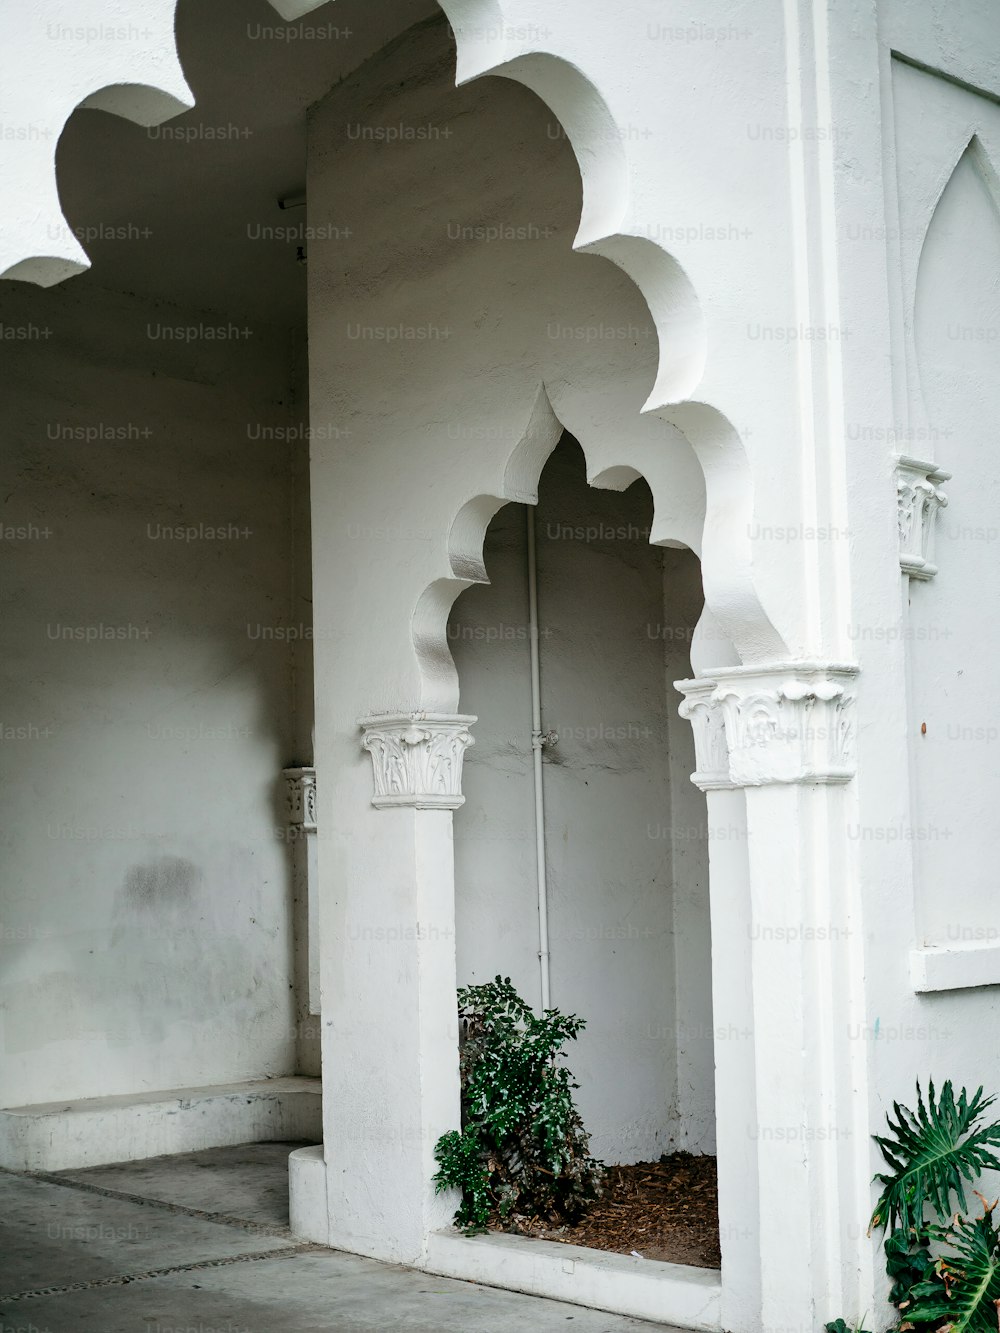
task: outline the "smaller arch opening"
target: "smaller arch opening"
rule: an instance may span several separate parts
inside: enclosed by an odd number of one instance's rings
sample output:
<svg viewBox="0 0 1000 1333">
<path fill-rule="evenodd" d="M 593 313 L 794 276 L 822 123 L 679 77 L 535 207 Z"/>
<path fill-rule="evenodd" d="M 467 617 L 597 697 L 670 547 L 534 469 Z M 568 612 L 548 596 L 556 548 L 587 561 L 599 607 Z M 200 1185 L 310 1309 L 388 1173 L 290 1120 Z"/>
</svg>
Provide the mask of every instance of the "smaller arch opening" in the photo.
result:
<svg viewBox="0 0 1000 1333">
<path fill-rule="evenodd" d="M 610 1167 L 607 1202 L 593 1210 L 578 1237 L 566 1229 L 559 1238 L 669 1261 L 719 1267 L 717 1217 L 712 1206 L 688 1228 L 665 1225 L 671 1188 L 685 1171 L 714 1182 L 715 1122 L 706 803 L 690 780 L 695 761 L 690 727 L 678 716 L 673 680 L 691 675 L 691 647 L 704 605 L 699 561 L 690 549 L 654 544 L 653 496 L 642 477 L 616 492 L 588 485 L 586 460 L 578 442 L 565 431 L 541 473 L 537 506 L 507 503 L 488 524 L 482 568 L 489 580 L 461 591 L 452 608 L 446 635 L 460 683 L 460 709 L 477 715 L 476 744 L 465 759 L 465 805 L 454 814 L 458 983 L 475 985 L 504 974 L 537 1010 L 547 981 L 550 1006 L 585 1017 L 588 1026 L 568 1054 L 593 1152 Z M 538 700 L 544 816 L 537 821 L 533 705 Z M 662 1187 L 659 1212 L 635 1181 L 652 1173 Z M 614 1213 L 634 1229 L 613 1234 L 606 1222 Z M 531 664 L 533 637 L 538 647 L 537 694 Z M 531 617 L 532 541 L 537 618 Z M 628 1214 L 614 1211 L 622 1197 L 632 1200 Z M 545 875 L 538 873 L 540 827 Z"/>
</svg>

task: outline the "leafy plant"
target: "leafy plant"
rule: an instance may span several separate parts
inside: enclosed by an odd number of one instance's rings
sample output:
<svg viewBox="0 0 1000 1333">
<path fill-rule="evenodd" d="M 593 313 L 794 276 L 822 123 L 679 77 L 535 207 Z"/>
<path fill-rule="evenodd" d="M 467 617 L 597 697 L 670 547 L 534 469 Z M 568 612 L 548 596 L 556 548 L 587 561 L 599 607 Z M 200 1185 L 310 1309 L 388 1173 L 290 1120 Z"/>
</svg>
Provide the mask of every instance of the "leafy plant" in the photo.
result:
<svg viewBox="0 0 1000 1333">
<path fill-rule="evenodd" d="M 930 1250 L 930 1237 L 924 1232 L 907 1231 L 900 1227 L 890 1233 L 884 1243 L 887 1275 L 893 1280 L 889 1296 L 891 1303 L 897 1307 L 907 1324 L 913 1324 L 912 1307 L 915 1290 L 919 1285 L 936 1281 L 941 1285 L 936 1273 L 936 1262 Z"/>
<path fill-rule="evenodd" d="M 562 1047 L 585 1027 L 585 1020 L 550 1009 L 537 1018 L 506 978 L 496 977 L 493 982 L 458 990 L 459 1014 L 463 1035 L 460 1056 L 463 1128 L 443 1135 L 434 1147 L 439 1169 L 434 1179 L 438 1192 L 457 1187 L 463 1195 L 454 1221 L 469 1234 L 521 1216 L 575 1222 L 601 1191 L 604 1168 L 589 1152 L 589 1140 L 572 1098 L 577 1086 L 564 1063 Z"/>
<path fill-rule="evenodd" d="M 913 1304 L 907 1313 L 908 1320 L 914 1323 L 930 1323 L 935 1326 L 946 1325 L 955 1333 L 996 1333 L 1000 1295 L 1000 1237 L 993 1222 L 993 1213 L 996 1203 L 988 1204 L 983 1199 L 983 1214 L 971 1220 L 956 1215 L 950 1227 L 936 1226 L 932 1229 L 936 1238 L 949 1245 L 954 1253 L 938 1259 L 937 1274 L 940 1279 L 919 1284 L 912 1289 Z"/>
<path fill-rule="evenodd" d="M 916 1114 L 894 1102 L 895 1122 L 887 1114 L 887 1121 L 893 1137 L 873 1135 L 892 1173 L 876 1175 L 875 1181 L 885 1186 L 870 1221 L 870 1228 L 900 1225 L 906 1231 L 922 1226 L 925 1206 L 929 1202 L 940 1219 L 949 1215 L 951 1193 L 955 1194 L 964 1211 L 967 1207 L 962 1181 L 973 1183 L 986 1168 L 1000 1169 L 1000 1160 L 989 1148 L 1000 1145 L 1000 1124 L 979 1125 L 994 1097 L 984 1098 L 981 1087 L 970 1101 L 963 1087 L 956 1103 L 950 1080 L 943 1085 L 939 1101 L 935 1097 L 933 1081 L 929 1082 L 926 1108 L 918 1082 L 917 1089 L 918 1101 Z"/>
<path fill-rule="evenodd" d="M 824 1325 L 826 1333 L 869 1333 L 869 1331 L 862 1328 L 859 1324 L 852 1326 L 842 1319 L 833 1320 Z"/>
<path fill-rule="evenodd" d="M 885 1233 L 886 1272 L 892 1280 L 890 1299 L 900 1313 L 899 1329 L 933 1333 L 997 1333 L 1000 1304 L 1000 1234 L 993 1218 L 995 1207 L 973 1188 L 984 1208 L 980 1217 L 962 1216 L 968 1209 L 965 1186 L 973 1187 L 984 1170 L 1000 1168 L 1000 1123 L 983 1121 L 986 1112 L 996 1099 L 984 1096 L 981 1086 L 970 1099 L 964 1087 L 956 1098 L 950 1080 L 936 1097 L 933 1082 L 929 1082 L 926 1103 L 918 1082 L 916 1112 L 895 1102 L 887 1135 L 873 1135 L 889 1169 L 873 1178 L 883 1189 L 870 1220 L 869 1232 L 878 1227 Z M 843 1333 L 846 1327 L 841 1319 L 825 1326 L 829 1333 Z M 961 1211 L 952 1212 L 953 1198 Z"/>
</svg>

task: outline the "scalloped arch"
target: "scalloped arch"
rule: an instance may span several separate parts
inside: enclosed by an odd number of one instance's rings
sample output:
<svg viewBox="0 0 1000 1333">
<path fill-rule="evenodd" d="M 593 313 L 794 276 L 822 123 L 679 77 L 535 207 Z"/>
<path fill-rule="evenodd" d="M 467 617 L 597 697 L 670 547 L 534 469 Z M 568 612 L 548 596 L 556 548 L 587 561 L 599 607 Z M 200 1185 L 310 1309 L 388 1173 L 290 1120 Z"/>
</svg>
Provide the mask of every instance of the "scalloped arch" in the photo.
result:
<svg viewBox="0 0 1000 1333">
<path fill-rule="evenodd" d="M 539 477 L 566 428 L 552 406 L 544 386 L 539 387 L 524 433 L 505 460 L 497 493 L 479 493 L 462 505 L 452 522 L 446 545 L 447 570 L 429 584 L 418 600 L 412 619 L 412 640 L 421 675 L 420 707 L 431 711 L 456 712 L 459 702 L 459 681 L 447 638 L 447 621 L 458 595 L 474 583 L 489 583 L 484 558 L 484 543 L 490 522 L 504 505 L 511 502 L 537 504 Z M 589 485 L 619 491 L 641 478 L 647 482 L 653 495 L 654 513 L 651 544 L 684 547 L 699 553 L 697 540 L 684 519 L 690 520 L 689 505 L 680 520 L 676 507 L 666 504 L 669 479 L 664 475 L 654 479 L 634 459 L 596 468 L 591 464 L 598 447 L 583 431 L 575 435 L 585 456 Z M 709 614 L 705 623 L 723 624 L 719 617 Z M 668 511 L 665 517 L 659 515 L 660 507 Z M 728 665 L 732 650 L 724 653 Z"/>
<path fill-rule="evenodd" d="M 0 50 L 18 53 L 19 59 L 6 63 L 0 93 L 0 124 L 19 132 L 1 142 L 5 188 L 5 224 L 0 231 L 0 276 L 50 286 L 89 267 L 88 257 L 63 215 L 58 193 L 55 158 L 58 139 L 77 106 L 103 109 L 145 126 L 158 124 L 195 104 L 177 55 L 174 33 L 175 0 L 137 0 L 124 14 L 119 0 L 91 0 L 77 27 L 66 15 L 66 7 L 51 0 L 39 0 L 31 6 L 6 5 L 0 12 Z M 115 34 L 105 40 L 93 40 L 89 34 L 96 30 Z"/>
<path fill-rule="evenodd" d="M 438 0 L 452 24 L 458 46 L 458 84 L 486 75 L 505 77 L 528 87 L 553 111 L 574 150 L 581 176 L 583 203 L 574 249 L 608 258 L 629 276 L 647 303 L 660 341 L 657 378 L 646 404 L 646 411 L 687 399 L 703 378 L 707 354 L 707 334 L 704 317 L 695 289 L 677 259 L 649 237 L 628 232 L 625 222 L 630 202 L 629 166 L 622 133 L 607 103 L 587 75 L 577 65 L 554 52 L 539 49 L 507 55 L 502 14 L 495 0 Z"/>
<path fill-rule="evenodd" d="M 786 647 L 765 613 L 755 590 L 749 536 L 753 497 L 750 464 L 737 431 L 710 405 L 691 401 L 708 360 L 705 320 L 696 292 L 677 260 L 652 239 L 622 230 L 629 206 L 629 166 L 622 136 L 609 107 L 585 72 L 554 51 L 511 48 L 500 0 L 438 0 L 456 36 L 460 83 L 489 73 L 511 78 L 530 88 L 553 110 L 566 132 L 582 172 L 584 205 L 575 248 L 608 257 L 632 279 L 648 305 L 660 340 L 656 382 L 644 408 L 678 427 L 689 439 L 703 468 L 708 496 L 703 546 L 706 594 L 721 625 L 750 661 L 783 656 Z M 0 92 L 0 122 L 16 123 L 26 107 L 49 123 L 48 142 L 15 143 L 7 197 L 17 216 L 0 241 L 0 274 L 49 286 L 87 267 L 89 260 L 61 213 L 55 174 L 55 142 L 77 105 L 98 106 L 143 124 L 156 124 L 194 104 L 174 43 L 174 0 L 137 0 L 130 13 L 138 40 L 87 44 L 58 76 L 58 94 L 27 59 Z M 510 459 L 498 503 L 531 497 L 534 444 L 524 441 L 523 453 Z M 16 34 L 10 6 L 0 17 L 0 44 L 13 50 L 33 24 L 41 41 L 50 3 L 40 0 L 27 20 L 19 13 Z M 295 19 L 319 7 L 322 0 L 269 0 L 285 19 Z M 598 483 L 617 488 L 633 479 L 628 464 L 601 468 Z M 119 0 L 92 0 L 88 14 L 120 19 Z M 427 624 L 434 598 L 427 590 L 417 620 Z M 40 234 L 55 238 L 55 245 L 39 256 L 35 249 Z M 457 590 L 439 594 L 445 617 Z M 470 529 L 480 522 L 485 509 L 466 516 Z M 433 638 L 415 626 L 415 638 L 428 645 Z"/>
<path fill-rule="evenodd" d="M 702 554 L 702 575 L 706 602 L 724 634 L 737 648 L 742 660 L 762 662 L 787 658 L 789 648 L 763 609 L 755 586 L 751 536 L 754 488 L 749 459 L 737 430 L 723 414 L 709 404 L 692 401 L 656 413 L 679 429 L 691 445 L 705 474 L 706 508 Z"/>
</svg>

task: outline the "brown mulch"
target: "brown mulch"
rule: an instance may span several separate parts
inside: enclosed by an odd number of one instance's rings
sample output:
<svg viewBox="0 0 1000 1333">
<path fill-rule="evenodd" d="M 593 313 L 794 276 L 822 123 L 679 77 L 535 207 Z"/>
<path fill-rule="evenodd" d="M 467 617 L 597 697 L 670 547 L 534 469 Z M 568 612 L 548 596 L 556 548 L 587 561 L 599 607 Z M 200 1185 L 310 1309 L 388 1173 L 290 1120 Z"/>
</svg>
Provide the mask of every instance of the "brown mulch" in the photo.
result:
<svg viewBox="0 0 1000 1333">
<path fill-rule="evenodd" d="M 714 1268 L 720 1267 L 717 1200 L 716 1158 L 679 1152 L 653 1162 L 608 1167 L 602 1195 L 577 1225 L 555 1226 L 540 1219 L 516 1218 L 505 1230 L 544 1239 L 624 1254 L 635 1252 L 647 1259 Z"/>
</svg>

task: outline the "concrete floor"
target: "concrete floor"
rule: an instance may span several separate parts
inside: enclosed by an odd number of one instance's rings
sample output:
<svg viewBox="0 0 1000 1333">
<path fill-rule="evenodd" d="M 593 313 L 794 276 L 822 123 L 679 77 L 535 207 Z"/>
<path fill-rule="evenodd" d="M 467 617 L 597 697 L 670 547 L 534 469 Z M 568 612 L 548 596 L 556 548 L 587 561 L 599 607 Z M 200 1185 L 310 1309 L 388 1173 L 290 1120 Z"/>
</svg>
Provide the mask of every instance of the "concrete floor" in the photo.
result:
<svg viewBox="0 0 1000 1333">
<path fill-rule="evenodd" d="M 382 1333 L 386 1330 L 424 1330 L 428 1333 L 491 1333 L 510 1328 L 545 1333 L 573 1325 L 573 1333 L 613 1333 L 666 1327 L 559 1303 L 429 1275 L 299 1243 L 287 1227 L 287 1155 L 298 1143 L 248 1145 L 43 1176 L 19 1175 L 0 1171 L 0 1333 L 234 1333 Z"/>
</svg>

